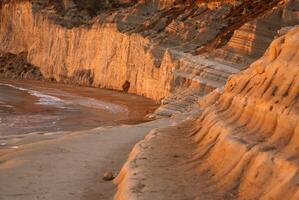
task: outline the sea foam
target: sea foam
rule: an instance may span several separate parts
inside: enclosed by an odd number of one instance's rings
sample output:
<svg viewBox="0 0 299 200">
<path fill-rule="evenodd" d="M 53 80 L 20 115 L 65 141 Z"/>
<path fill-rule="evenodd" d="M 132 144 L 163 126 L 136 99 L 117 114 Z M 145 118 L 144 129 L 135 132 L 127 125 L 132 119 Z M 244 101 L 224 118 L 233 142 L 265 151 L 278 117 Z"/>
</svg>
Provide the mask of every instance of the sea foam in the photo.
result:
<svg viewBox="0 0 299 200">
<path fill-rule="evenodd" d="M 29 94 L 38 98 L 38 100 L 36 104 L 41 105 L 59 106 L 60 107 L 65 105 L 65 102 L 61 99 L 57 97 L 52 96 L 41 93 L 41 92 L 29 89 L 16 86 L 11 84 L 1 83 L 0 84 L 1 85 L 2 85 L 10 87 L 21 91 L 25 91 L 29 93 Z"/>
</svg>

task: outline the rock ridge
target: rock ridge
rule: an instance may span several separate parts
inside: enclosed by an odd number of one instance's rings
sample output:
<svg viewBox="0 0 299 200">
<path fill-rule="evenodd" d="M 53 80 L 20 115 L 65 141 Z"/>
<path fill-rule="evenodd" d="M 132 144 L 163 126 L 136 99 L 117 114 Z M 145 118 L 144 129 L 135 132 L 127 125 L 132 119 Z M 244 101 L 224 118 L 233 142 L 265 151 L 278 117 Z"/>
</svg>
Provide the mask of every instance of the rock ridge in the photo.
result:
<svg viewBox="0 0 299 200">
<path fill-rule="evenodd" d="M 264 56 L 238 75 L 233 75 L 227 83 L 223 91 L 215 91 L 201 98 L 199 102 L 199 111 L 193 115 L 183 116 L 181 121 L 166 128 L 155 129 L 142 141 L 136 145 L 116 181 L 119 186 L 115 199 L 228 199 L 289 199 L 294 200 L 299 198 L 298 176 L 299 159 L 298 155 L 299 105 L 298 97 L 299 91 L 298 45 L 299 27 L 295 26 L 291 29 L 282 31 L 282 35 L 273 41 Z"/>
<path fill-rule="evenodd" d="M 252 10 L 251 15 L 261 17 L 259 13 L 273 13 L 271 9 L 284 10 L 286 5 L 295 6 L 297 1 L 287 1 L 289 3 L 277 4 L 282 1 L 273 1 L 265 8 L 259 0 L 253 4 L 249 0 L 242 4 L 238 1 L 186 1 L 120 1 L 116 4 L 108 3 L 98 10 L 96 14 L 92 14 L 81 1 L 48 1 L 44 0 L 28 1 L 2 1 L 0 15 L 1 22 L 0 33 L 0 47 L 2 51 L 18 54 L 22 52 L 27 52 L 27 61 L 39 67 L 45 78 L 62 82 L 66 80 L 89 86 L 121 90 L 125 84 L 131 87 L 125 87 L 125 91 L 145 96 L 160 101 L 178 89 L 201 87 L 208 87 L 208 91 L 223 86 L 228 77 L 244 68 L 245 61 L 240 62 L 231 56 L 226 56 L 226 49 L 214 56 L 207 55 L 199 56 L 190 55 L 199 48 L 204 47 L 221 33 L 225 27 L 234 26 L 236 15 L 256 4 L 259 9 Z M 267 42 L 258 48 L 255 58 L 263 52 Z M 296 16 L 296 9 L 288 12 L 288 16 Z M 288 17 L 290 23 L 296 23 L 296 17 Z M 204 63 L 215 62 L 215 65 L 205 67 Z M 200 69 L 187 63 L 193 63 L 197 60 L 195 66 L 204 66 Z M 74 25 L 72 20 L 76 21 L 79 14 L 82 17 Z M 252 19 L 245 14 L 247 21 Z M 236 63 L 240 65 L 230 64 L 225 61 Z M 220 66 L 228 65 L 222 70 Z M 242 55 L 246 58 L 247 52 Z"/>
</svg>

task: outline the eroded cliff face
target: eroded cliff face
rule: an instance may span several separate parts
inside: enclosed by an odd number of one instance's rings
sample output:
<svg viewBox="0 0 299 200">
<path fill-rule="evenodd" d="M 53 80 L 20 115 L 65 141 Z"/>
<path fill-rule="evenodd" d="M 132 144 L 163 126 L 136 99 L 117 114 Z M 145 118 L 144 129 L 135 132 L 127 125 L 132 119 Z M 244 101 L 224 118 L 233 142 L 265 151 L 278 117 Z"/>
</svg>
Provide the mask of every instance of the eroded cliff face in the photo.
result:
<svg viewBox="0 0 299 200">
<path fill-rule="evenodd" d="M 55 79 L 58 81 L 63 81 L 81 71 L 82 74 L 89 73 L 92 79 L 91 85 L 97 87 L 116 89 L 122 89 L 123 84 L 127 81 L 130 82 L 130 92 L 150 97 L 154 99 L 158 99 L 168 94 L 170 89 L 171 67 L 167 62 L 159 66 L 155 66 L 153 57 L 145 47 L 149 45 L 147 40 L 137 35 L 130 36 L 117 32 L 113 24 L 102 26 L 95 24 L 89 28 L 80 27 L 71 29 L 67 29 L 52 22 L 44 15 L 40 14 L 32 15 L 32 3 L 26 2 L 14 2 L 3 5 L 1 11 L 1 28 L 0 26 L 1 49 L 15 53 L 24 52 L 28 52 L 27 60 L 35 65 L 40 67 L 43 74 L 46 78 Z"/>
<path fill-rule="evenodd" d="M 292 29 L 285 35 L 275 40 L 262 58 L 256 62 L 247 70 L 238 75 L 231 78 L 226 85 L 224 93 L 217 100 L 213 106 L 208 107 L 198 121 L 199 130 L 194 137 L 194 141 L 201 143 L 197 150 L 201 158 L 201 162 L 206 163 L 201 165 L 202 170 L 208 166 L 213 175 L 212 182 L 217 181 L 224 193 L 231 192 L 236 198 L 243 199 L 298 199 L 299 190 L 298 185 L 298 152 L 299 142 L 298 138 L 299 122 L 298 105 L 299 83 L 298 52 L 299 27 Z M 207 147 L 215 141 L 212 148 Z M 223 174 L 227 175 L 221 180 Z"/>
<path fill-rule="evenodd" d="M 179 53 L 172 54 L 163 48 L 152 44 L 150 40 L 138 34 L 125 34 L 118 31 L 117 24 L 105 22 L 104 25 L 96 21 L 92 23 L 87 27 L 83 26 L 68 28 L 56 23 L 51 14 L 51 10 L 37 12 L 33 13 L 36 9 L 31 6 L 37 6 L 27 1 L 11 1 L 2 4 L 0 13 L 1 23 L 0 32 L 1 50 L 18 54 L 22 52 L 27 52 L 27 60 L 34 65 L 39 67 L 45 78 L 55 80 L 62 82 L 76 82 L 79 84 L 121 90 L 126 86 L 126 90 L 130 92 L 149 97 L 158 100 L 166 96 L 177 87 L 180 85 L 191 85 L 193 81 L 186 81 L 189 77 L 181 77 L 177 78 L 172 74 L 175 68 L 184 68 L 184 64 L 181 67 L 181 63 L 185 63 L 184 56 L 177 56 Z M 233 72 L 224 69 L 223 75 L 219 77 L 220 85 L 224 83 L 226 78 Z M 205 76 L 210 73 L 199 64 L 200 68 L 197 71 L 196 77 Z M 215 86 L 203 83 L 212 89 Z M 202 81 L 199 80 L 197 84 L 201 85 Z M 176 57 L 176 61 L 171 60 Z"/>
<path fill-rule="evenodd" d="M 298 98 L 299 88 L 298 49 L 299 28 L 286 28 L 280 31 L 280 37 L 274 41 L 264 56 L 239 75 L 233 76 L 221 91 L 229 76 L 238 73 L 263 54 L 281 27 L 298 24 L 298 0 L 237 1 L 155 1 L 120 1 L 115 5 L 108 1 L 94 11 L 80 1 L 55 1 L 39 0 L 37 1 L 5 1 L 0 8 L 0 50 L 26 56 L 27 61 L 38 67 L 45 78 L 62 82 L 121 90 L 160 100 L 172 93 L 178 94 L 162 100 L 163 105 L 158 112 L 162 115 L 169 116 L 177 112 L 193 112 L 180 116 L 182 123 L 163 129 L 154 130 L 147 138 L 136 146 L 118 178 L 119 189 L 115 199 L 196 199 L 298 199 L 298 151 L 299 147 L 298 132 Z M 192 105 L 200 98 L 200 109 Z"/>
<path fill-rule="evenodd" d="M 244 69 L 246 66 L 262 56 L 274 38 L 277 33 L 277 31 L 283 27 L 293 26 L 299 23 L 299 1 L 293 0 L 289 0 L 284 2 L 281 6 L 275 7 L 255 19 L 249 21 L 244 24 L 238 29 L 235 30 L 230 40 L 222 47 L 209 52 L 209 56 L 212 56 L 240 65 L 240 69 Z"/>
<path fill-rule="evenodd" d="M 257 61 L 239 75 L 232 76 L 222 92 L 216 90 L 200 100 L 199 104 L 202 110 L 202 114 L 195 114 L 182 122 L 166 128 L 154 130 L 149 134 L 145 140 L 136 145 L 118 179 L 119 189 L 115 199 L 214 199 L 290 199 L 294 200 L 299 198 L 298 178 L 299 156 L 299 111 L 299 81 L 298 54 L 299 40 L 299 27 L 282 30 L 280 37 L 275 40 L 262 58 Z"/>
<path fill-rule="evenodd" d="M 0 50 L 17 54 L 26 52 L 28 62 L 39 67 L 45 78 L 62 82 L 112 89 L 122 90 L 160 100 L 180 88 L 205 88 L 206 93 L 223 86 L 228 76 L 239 71 L 240 67 L 236 65 L 225 65 L 206 59 L 206 55 L 202 56 L 196 55 L 226 44 L 229 40 L 231 33 L 245 23 L 270 12 L 272 8 L 284 10 L 285 1 L 267 0 L 268 4 L 258 1 L 254 2 L 224 1 L 107 1 L 98 5 L 95 10 L 90 10 L 91 6 L 98 1 L 89 1 L 85 3 L 81 1 L 50 1 L 46 0 L 28 1 L 18 1 L 14 0 L 1 2 L 0 21 Z M 222 53 L 219 57 L 229 61 L 233 60 Z M 264 51 L 265 43 L 258 54 Z M 239 15 L 242 20 L 237 20 Z M 257 9 L 251 9 L 253 5 Z M 296 13 L 295 9 L 290 13 Z M 243 36 L 242 40 L 247 41 Z"/>
</svg>

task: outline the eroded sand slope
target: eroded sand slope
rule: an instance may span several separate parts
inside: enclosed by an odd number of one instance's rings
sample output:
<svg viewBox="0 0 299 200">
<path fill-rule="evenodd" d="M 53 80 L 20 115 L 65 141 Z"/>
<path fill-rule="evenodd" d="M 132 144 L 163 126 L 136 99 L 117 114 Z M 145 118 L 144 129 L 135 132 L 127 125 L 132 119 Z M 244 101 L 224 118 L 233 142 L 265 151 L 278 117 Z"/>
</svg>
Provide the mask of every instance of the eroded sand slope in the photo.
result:
<svg viewBox="0 0 299 200">
<path fill-rule="evenodd" d="M 215 91 L 199 101 L 203 113 L 193 115 L 179 123 L 166 128 L 153 130 L 143 141 L 136 145 L 129 159 L 118 178 L 119 189 L 115 199 L 252 199 L 299 199 L 299 175 L 298 171 L 299 147 L 299 103 L 298 99 L 299 89 L 298 47 L 299 27 L 295 27 L 290 30 L 281 31 L 281 36 L 274 40 L 264 56 L 239 75 L 233 75 L 224 88 L 224 92 Z"/>
</svg>

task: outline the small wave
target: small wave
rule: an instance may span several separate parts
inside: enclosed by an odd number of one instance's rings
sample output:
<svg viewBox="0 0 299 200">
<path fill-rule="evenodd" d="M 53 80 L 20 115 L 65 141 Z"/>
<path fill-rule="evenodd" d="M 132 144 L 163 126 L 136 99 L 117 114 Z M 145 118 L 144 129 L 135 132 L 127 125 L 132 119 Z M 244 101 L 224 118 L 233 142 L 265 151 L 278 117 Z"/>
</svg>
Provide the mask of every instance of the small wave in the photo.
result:
<svg viewBox="0 0 299 200">
<path fill-rule="evenodd" d="M 39 99 L 37 104 L 44 105 L 63 105 L 66 103 L 63 100 L 53 96 L 46 95 L 37 91 L 29 90 L 28 92 L 32 95 L 38 97 Z"/>
<path fill-rule="evenodd" d="M 91 98 L 83 98 L 75 100 L 75 103 L 77 103 L 82 106 L 99 109 L 105 110 L 109 110 L 110 112 L 117 113 L 121 112 L 126 113 L 128 112 L 128 109 L 122 106 L 121 106 L 114 104 L 103 101 L 98 100 Z"/>
<path fill-rule="evenodd" d="M 2 85 L 10 87 L 21 91 L 25 91 L 29 93 L 30 95 L 38 97 L 38 102 L 35 104 L 42 105 L 60 106 L 64 106 L 65 104 L 65 103 L 62 99 L 52 96 L 44 94 L 38 91 L 33 90 L 20 87 L 18 87 L 14 85 L 10 84 L 0 83 L 0 85 Z"/>
<path fill-rule="evenodd" d="M 87 97 L 83 97 L 69 94 L 69 97 L 71 97 L 71 100 L 65 101 L 57 97 L 48 95 L 35 90 L 19 87 L 11 84 L 1 83 L 0 84 L 1 85 L 2 85 L 10 87 L 21 91 L 25 91 L 29 93 L 30 95 L 38 97 L 38 100 L 36 104 L 43 105 L 53 106 L 66 109 L 70 108 L 66 105 L 73 104 L 79 104 L 79 105 L 91 108 L 99 109 L 103 110 L 107 110 L 114 113 L 120 113 L 120 112 L 129 114 L 127 113 L 129 112 L 126 107 L 103 101 L 92 98 Z"/>
<path fill-rule="evenodd" d="M 62 95 L 67 98 L 66 102 L 67 102 L 70 104 L 78 104 L 78 105 L 90 108 L 100 109 L 103 110 L 107 110 L 114 113 L 120 113 L 120 112 L 129 114 L 128 113 L 129 111 L 127 107 L 119 105 L 105 101 L 88 97 L 84 97 L 77 95 L 72 94 L 65 92 L 62 94 L 60 94 L 58 95 Z M 54 95 L 56 94 L 54 93 L 49 93 Z"/>
<path fill-rule="evenodd" d="M 13 108 L 13 106 L 11 105 L 9 105 L 4 102 L 0 101 L 0 107 Z"/>
<path fill-rule="evenodd" d="M 13 106 L 4 104 L 2 105 L 0 105 L 0 107 L 11 108 L 15 108 Z"/>
</svg>

